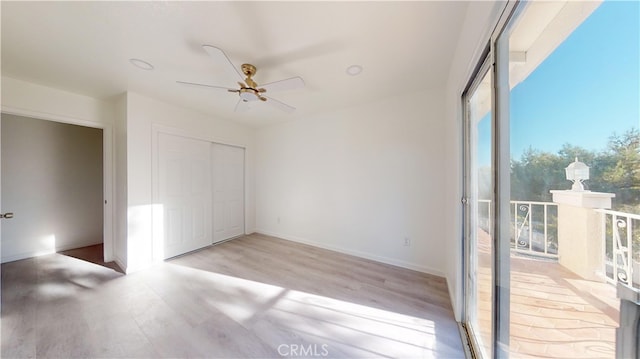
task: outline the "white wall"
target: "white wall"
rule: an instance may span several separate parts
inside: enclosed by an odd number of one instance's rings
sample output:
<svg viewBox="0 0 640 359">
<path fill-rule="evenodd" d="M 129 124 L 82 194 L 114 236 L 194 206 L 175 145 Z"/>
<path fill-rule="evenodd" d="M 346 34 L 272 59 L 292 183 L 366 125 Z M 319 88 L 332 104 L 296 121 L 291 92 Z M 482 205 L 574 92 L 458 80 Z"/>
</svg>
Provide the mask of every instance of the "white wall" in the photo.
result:
<svg viewBox="0 0 640 359">
<path fill-rule="evenodd" d="M 84 121 L 105 124 L 111 124 L 113 120 L 112 104 L 108 102 L 89 97 L 15 79 L 3 76 L 1 80 L 1 102 L 3 110 L 22 110 L 22 112 L 29 112 L 32 117 L 52 119 L 59 119 L 63 122 L 70 120 Z"/>
<path fill-rule="evenodd" d="M 154 127 L 162 126 L 183 135 L 246 148 L 246 168 L 247 196 L 245 204 L 246 231 L 250 234 L 255 226 L 255 209 L 253 191 L 254 182 L 253 129 L 226 120 L 218 119 L 190 110 L 171 105 L 139 94 L 128 92 L 126 100 L 126 110 L 127 194 L 127 213 L 128 223 L 127 230 L 128 244 L 127 272 L 131 272 L 145 267 L 153 262 L 153 190 L 152 161 L 155 157 L 153 143 Z"/>
<path fill-rule="evenodd" d="M 409 94 L 333 112 L 271 126 L 258 130 L 256 134 L 256 231 L 413 269 L 443 275 L 445 266 L 444 251 L 444 155 L 444 93 L 440 91 Z M 404 247 L 404 237 L 411 238 L 411 247 Z"/>
<path fill-rule="evenodd" d="M 101 129 L 59 123 L 18 116 L 2 114 L 2 164 L 3 168 L 2 187 L 3 208 L 16 214 L 15 218 L 2 224 L 2 262 L 26 258 L 46 253 L 103 243 L 103 134 Z"/>
<path fill-rule="evenodd" d="M 456 53 L 452 65 L 446 89 L 446 128 L 442 135 L 447 139 L 444 150 L 446 167 L 445 172 L 445 196 L 443 205 L 445 230 L 444 237 L 445 249 L 443 254 L 446 259 L 445 270 L 455 317 L 460 322 L 463 306 L 463 294 L 462 287 L 463 283 L 462 226 L 462 207 L 461 203 L 463 178 L 462 149 L 463 118 L 461 96 L 481 55 L 482 50 L 489 41 L 490 36 L 504 6 L 504 2 L 470 2 L 458 43 Z"/>
</svg>

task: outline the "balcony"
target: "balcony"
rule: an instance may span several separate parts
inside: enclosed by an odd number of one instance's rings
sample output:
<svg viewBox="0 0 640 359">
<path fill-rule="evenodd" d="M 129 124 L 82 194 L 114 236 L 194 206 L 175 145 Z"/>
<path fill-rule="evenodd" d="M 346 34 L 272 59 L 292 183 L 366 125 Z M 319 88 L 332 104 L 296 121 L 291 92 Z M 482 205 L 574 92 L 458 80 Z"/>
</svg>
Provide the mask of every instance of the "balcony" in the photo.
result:
<svg viewBox="0 0 640 359">
<path fill-rule="evenodd" d="M 617 297 L 615 285 L 620 282 L 638 289 L 640 282 L 640 270 L 639 265 L 640 215 L 595 208 L 585 209 L 589 220 L 589 228 L 586 236 L 596 238 L 597 242 L 583 238 L 566 239 L 566 225 L 563 233 L 563 221 L 569 221 L 571 226 L 581 221 L 570 218 L 563 218 L 568 212 L 558 209 L 558 203 L 511 201 L 511 240 L 510 349 L 512 357 L 581 358 L 615 357 L 616 343 L 616 329 L 619 325 L 619 312 L 620 302 Z M 489 333 L 491 298 L 490 294 L 491 272 L 489 222 L 491 205 L 489 201 L 478 201 L 479 218 L 478 241 L 479 322 L 483 333 Z M 587 261 L 598 268 L 577 269 L 567 257 L 578 251 L 586 253 L 599 253 L 600 259 Z M 575 246 L 576 242 L 596 248 L 573 248 L 569 251 L 561 246 Z M 597 223 L 593 223 L 593 218 L 597 218 Z"/>
</svg>

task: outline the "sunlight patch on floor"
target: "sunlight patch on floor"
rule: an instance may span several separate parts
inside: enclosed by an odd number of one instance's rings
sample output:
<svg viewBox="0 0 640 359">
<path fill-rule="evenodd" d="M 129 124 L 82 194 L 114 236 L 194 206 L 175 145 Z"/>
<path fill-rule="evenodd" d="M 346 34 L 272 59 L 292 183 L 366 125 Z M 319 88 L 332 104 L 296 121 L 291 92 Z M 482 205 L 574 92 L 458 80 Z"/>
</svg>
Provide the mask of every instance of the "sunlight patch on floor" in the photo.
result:
<svg viewBox="0 0 640 359">
<path fill-rule="evenodd" d="M 328 345 L 330 355 L 339 355 L 409 357 L 435 357 L 438 350 L 437 329 L 433 321 L 390 311 L 254 281 L 173 264 L 165 263 L 173 271 L 192 280 L 188 287 L 206 287 L 216 290 L 207 292 L 206 299 L 210 305 L 246 327 L 250 327 L 268 337 L 271 342 L 274 336 L 281 336 L 284 343 L 293 339 L 309 345 Z"/>
</svg>

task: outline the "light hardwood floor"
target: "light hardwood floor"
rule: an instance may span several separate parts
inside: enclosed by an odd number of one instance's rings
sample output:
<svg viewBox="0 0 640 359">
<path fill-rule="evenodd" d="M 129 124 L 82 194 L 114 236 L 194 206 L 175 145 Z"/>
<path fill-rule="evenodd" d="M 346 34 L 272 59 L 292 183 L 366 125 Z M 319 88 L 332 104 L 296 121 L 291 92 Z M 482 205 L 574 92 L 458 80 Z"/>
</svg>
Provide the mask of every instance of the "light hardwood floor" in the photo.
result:
<svg viewBox="0 0 640 359">
<path fill-rule="evenodd" d="M 258 234 L 253 234 L 161 263 L 147 270 L 125 276 L 111 269 L 59 254 L 2 264 L 2 358 L 23 357 L 213 357 L 232 358 L 327 357 L 464 358 L 460 337 L 454 320 L 444 279 L 437 277 Z"/>
</svg>

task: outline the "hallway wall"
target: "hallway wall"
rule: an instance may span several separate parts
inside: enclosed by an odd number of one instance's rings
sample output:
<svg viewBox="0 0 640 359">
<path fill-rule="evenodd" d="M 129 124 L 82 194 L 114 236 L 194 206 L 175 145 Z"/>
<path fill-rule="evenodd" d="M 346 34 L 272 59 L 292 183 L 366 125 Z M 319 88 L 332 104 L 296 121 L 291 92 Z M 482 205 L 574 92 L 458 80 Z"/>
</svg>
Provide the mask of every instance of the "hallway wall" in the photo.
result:
<svg viewBox="0 0 640 359">
<path fill-rule="evenodd" d="M 2 211 L 15 213 L 15 219 L 2 221 L 2 262 L 25 258 L 45 253 L 103 243 L 103 134 L 101 129 L 59 123 L 6 114 L 2 114 L 1 130 L 2 196 Z"/>
</svg>

